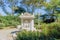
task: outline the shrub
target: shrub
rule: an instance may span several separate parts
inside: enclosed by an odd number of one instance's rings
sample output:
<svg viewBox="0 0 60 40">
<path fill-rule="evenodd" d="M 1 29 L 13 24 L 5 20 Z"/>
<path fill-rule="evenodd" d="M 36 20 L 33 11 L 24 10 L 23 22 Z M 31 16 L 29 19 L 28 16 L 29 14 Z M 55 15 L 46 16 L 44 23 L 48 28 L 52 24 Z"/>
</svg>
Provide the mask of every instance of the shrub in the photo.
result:
<svg viewBox="0 0 60 40">
<path fill-rule="evenodd" d="M 54 39 L 55 40 L 55 38 L 58 39 L 60 38 L 60 23 L 59 22 L 55 22 L 50 24 L 42 24 L 41 28 L 42 28 L 42 33 L 45 35 L 45 37 L 50 38 L 51 40 Z M 53 38 L 51 39 L 51 38 Z"/>
<path fill-rule="evenodd" d="M 0 16 L 0 27 L 4 27 L 3 26 L 5 27 L 16 26 L 20 24 L 20 18 L 18 16 L 14 16 L 8 15 L 6 16 Z"/>
<path fill-rule="evenodd" d="M 41 33 L 37 31 L 32 31 L 34 32 L 30 31 L 22 31 L 18 33 L 17 36 L 16 40 L 55 40 L 55 38 L 48 36 L 50 35 L 45 35 L 43 32 Z"/>
<path fill-rule="evenodd" d="M 54 38 L 58 38 L 59 40 L 60 36 L 60 24 L 56 22 L 57 23 L 52 24 L 55 26 L 49 27 L 50 31 L 50 36 L 51 34 Z"/>
<path fill-rule="evenodd" d="M 37 32 L 33 31 L 35 32 L 29 31 L 20 31 L 22 32 L 18 33 L 16 40 L 40 40 L 40 32 Z"/>
<path fill-rule="evenodd" d="M 4 26 L 5 28 L 5 24 L 1 23 L 0 24 L 0 28 L 1 30 Z"/>
</svg>

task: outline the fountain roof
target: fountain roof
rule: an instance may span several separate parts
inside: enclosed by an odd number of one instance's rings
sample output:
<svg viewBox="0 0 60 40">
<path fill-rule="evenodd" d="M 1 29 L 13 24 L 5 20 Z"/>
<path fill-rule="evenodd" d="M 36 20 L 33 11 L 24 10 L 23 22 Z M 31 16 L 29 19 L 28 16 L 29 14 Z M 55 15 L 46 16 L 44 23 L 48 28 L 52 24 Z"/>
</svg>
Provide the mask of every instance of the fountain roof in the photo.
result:
<svg viewBox="0 0 60 40">
<path fill-rule="evenodd" d="M 30 15 L 32 14 L 25 12 L 27 13 L 22 14 L 20 17 L 20 18 L 25 19 L 30 19 L 34 18 L 34 15 Z"/>
</svg>

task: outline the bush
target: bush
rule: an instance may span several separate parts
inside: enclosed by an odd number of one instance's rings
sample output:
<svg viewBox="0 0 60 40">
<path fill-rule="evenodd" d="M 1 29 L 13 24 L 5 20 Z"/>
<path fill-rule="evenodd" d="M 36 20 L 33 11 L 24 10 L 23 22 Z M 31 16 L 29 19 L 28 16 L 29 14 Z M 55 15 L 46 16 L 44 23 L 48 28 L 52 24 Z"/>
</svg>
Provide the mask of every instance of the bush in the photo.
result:
<svg viewBox="0 0 60 40">
<path fill-rule="evenodd" d="M 44 35 L 51 38 L 55 38 L 59 39 L 60 37 L 60 23 L 56 22 L 49 24 L 43 24 L 41 28 L 42 28 L 42 31 Z"/>
<path fill-rule="evenodd" d="M 20 31 L 22 32 L 18 33 L 16 40 L 40 40 L 40 32 L 37 32 L 33 31 L 35 32 L 29 31 Z"/>
<path fill-rule="evenodd" d="M 58 23 L 54 23 L 54 26 L 48 28 L 50 28 L 50 35 L 54 36 L 54 38 L 58 38 L 59 40 L 60 36 L 60 24 Z"/>
<path fill-rule="evenodd" d="M 37 31 L 32 31 L 34 32 L 30 31 L 21 31 L 21 32 L 17 34 L 17 36 L 16 40 L 55 40 L 55 38 L 48 36 L 50 35 L 45 35 L 43 32 L 41 33 Z"/>
<path fill-rule="evenodd" d="M 1 23 L 0 24 L 0 28 L 1 30 L 4 26 L 5 28 L 5 24 Z"/>
<path fill-rule="evenodd" d="M 14 16 L 8 15 L 6 16 L 0 16 L 0 27 L 4 27 L 3 26 L 5 27 L 14 26 L 20 25 L 20 18 L 18 16 Z"/>
</svg>

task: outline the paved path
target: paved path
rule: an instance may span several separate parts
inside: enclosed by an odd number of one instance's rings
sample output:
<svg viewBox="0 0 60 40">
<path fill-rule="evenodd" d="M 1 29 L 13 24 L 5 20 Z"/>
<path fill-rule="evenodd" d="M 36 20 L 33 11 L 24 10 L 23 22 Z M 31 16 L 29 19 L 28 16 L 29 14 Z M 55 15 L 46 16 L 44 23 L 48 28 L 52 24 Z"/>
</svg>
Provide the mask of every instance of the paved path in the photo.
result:
<svg viewBox="0 0 60 40">
<path fill-rule="evenodd" d="M 17 30 L 18 29 L 13 28 L 15 29 L 4 29 L 0 30 L 0 40 L 13 40 L 13 38 L 12 38 L 10 33 Z"/>
</svg>

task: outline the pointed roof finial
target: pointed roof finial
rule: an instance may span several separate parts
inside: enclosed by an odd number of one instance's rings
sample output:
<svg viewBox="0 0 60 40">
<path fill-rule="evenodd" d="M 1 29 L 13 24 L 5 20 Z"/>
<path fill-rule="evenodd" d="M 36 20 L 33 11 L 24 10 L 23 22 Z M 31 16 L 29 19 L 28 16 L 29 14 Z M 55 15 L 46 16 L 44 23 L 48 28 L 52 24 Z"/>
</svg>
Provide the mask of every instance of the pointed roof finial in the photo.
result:
<svg viewBox="0 0 60 40">
<path fill-rule="evenodd" d="M 24 13 L 20 14 L 23 15 L 23 14 Z"/>
</svg>

